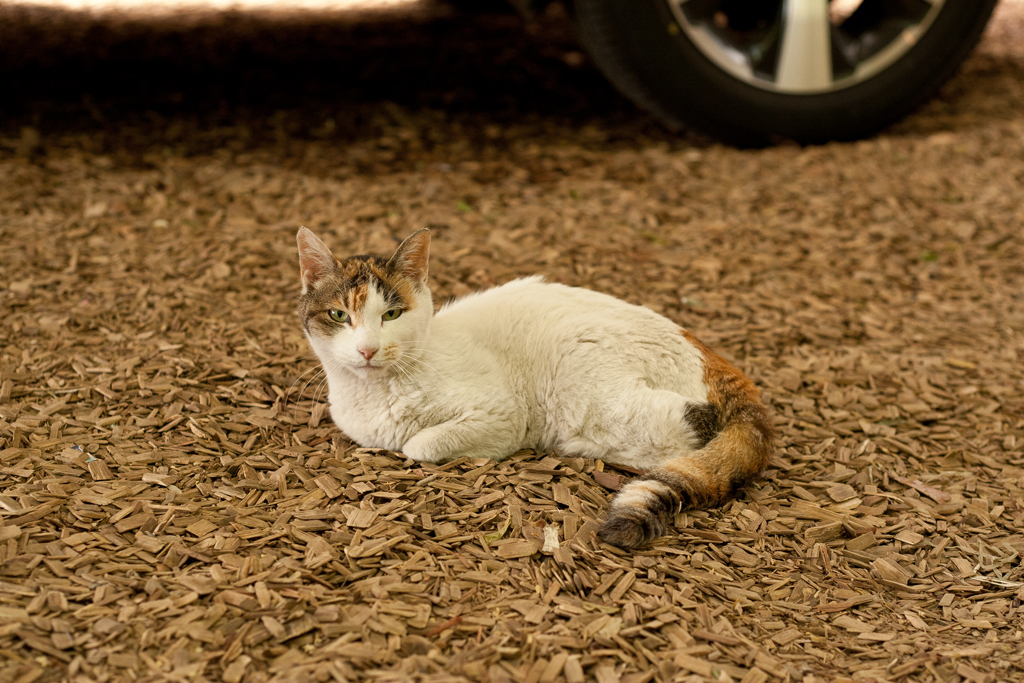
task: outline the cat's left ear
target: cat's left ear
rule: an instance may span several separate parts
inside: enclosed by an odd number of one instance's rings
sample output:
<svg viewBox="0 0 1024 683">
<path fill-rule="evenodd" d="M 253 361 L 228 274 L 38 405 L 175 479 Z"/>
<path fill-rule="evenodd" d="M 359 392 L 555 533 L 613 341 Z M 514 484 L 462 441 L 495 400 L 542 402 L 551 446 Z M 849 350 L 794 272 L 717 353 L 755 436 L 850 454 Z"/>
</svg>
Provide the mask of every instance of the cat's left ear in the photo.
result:
<svg viewBox="0 0 1024 683">
<path fill-rule="evenodd" d="M 329 248 L 308 228 L 300 227 L 296 237 L 300 262 L 300 276 L 302 287 L 302 294 L 306 293 L 311 286 L 336 267 L 337 263 Z"/>
<path fill-rule="evenodd" d="M 398 248 L 388 263 L 389 267 L 406 277 L 418 282 L 425 283 L 427 278 L 429 253 L 430 235 L 429 230 L 424 228 L 416 232 L 405 240 Z"/>
</svg>

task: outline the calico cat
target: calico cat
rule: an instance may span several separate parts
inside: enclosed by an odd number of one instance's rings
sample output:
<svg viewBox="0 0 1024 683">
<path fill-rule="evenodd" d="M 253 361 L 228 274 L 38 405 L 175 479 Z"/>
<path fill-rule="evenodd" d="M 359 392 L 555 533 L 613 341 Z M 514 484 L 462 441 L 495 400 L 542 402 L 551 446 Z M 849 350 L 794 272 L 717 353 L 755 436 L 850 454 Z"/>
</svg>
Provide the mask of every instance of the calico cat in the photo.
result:
<svg viewBox="0 0 1024 683">
<path fill-rule="evenodd" d="M 297 234 L 302 290 L 298 311 L 309 341 L 323 365 L 329 388 L 330 413 L 337 426 L 359 445 L 400 451 L 416 461 L 443 462 L 464 456 L 502 459 L 525 447 L 599 459 L 648 472 L 625 485 L 614 498 L 598 534 L 604 541 L 626 548 L 637 547 L 669 531 L 676 510 L 716 505 L 758 473 L 768 461 L 773 437 L 770 420 L 752 381 L 677 325 L 653 311 L 593 291 L 526 278 L 459 299 L 435 312 L 427 282 L 430 235 L 425 228 L 408 237 L 390 258 L 357 255 L 340 261 L 312 231 L 302 227 Z"/>
</svg>

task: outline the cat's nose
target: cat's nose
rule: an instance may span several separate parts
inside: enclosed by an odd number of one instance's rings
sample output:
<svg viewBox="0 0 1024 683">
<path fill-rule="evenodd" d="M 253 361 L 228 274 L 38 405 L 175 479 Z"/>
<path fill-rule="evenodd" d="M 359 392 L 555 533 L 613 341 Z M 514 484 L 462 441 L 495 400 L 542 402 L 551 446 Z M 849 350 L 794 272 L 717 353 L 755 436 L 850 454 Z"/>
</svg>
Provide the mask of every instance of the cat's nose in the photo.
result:
<svg viewBox="0 0 1024 683">
<path fill-rule="evenodd" d="M 370 361 L 378 349 L 376 348 L 365 349 L 359 348 L 358 351 L 365 360 Z"/>
</svg>

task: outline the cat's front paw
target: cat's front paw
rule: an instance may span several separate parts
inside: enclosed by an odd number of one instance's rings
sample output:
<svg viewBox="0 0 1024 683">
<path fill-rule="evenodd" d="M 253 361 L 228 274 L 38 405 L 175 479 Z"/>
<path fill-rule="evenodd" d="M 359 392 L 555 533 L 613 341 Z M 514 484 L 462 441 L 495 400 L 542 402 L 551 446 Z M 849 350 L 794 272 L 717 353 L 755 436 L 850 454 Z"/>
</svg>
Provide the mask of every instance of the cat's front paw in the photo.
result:
<svg viewBox="0 0 1024 683">
<path fill-rule="evenodd" d="M 426 447 L 422 444 L 418 443 L 413 439 L 408 442 L 402 449 L 402 453 L 407 457 L 417 462 L 434 463 L 438 463 L 443 462 L 445 458 L 440 454 Z"/>
</svg>

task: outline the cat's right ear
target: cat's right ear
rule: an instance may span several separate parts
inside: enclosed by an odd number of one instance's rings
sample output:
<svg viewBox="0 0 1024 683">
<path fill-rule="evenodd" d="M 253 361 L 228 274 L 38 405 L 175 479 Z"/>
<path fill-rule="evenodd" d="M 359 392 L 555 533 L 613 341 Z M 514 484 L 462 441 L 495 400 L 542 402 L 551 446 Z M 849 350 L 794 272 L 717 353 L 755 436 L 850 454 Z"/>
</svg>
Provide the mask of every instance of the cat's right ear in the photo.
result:
<svg viewBox="0 0 1024 683">
<path fill-rule="evenodd" d="M 337 263 L 329 248 L 310 230 L 305 227 L 300 227 L 296 237 L 297 241 L 300 265 L 300 276 L 303 294 L 307 293 L 310 287 L 335 268 Z"/>
</svg>

